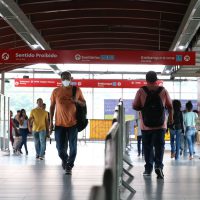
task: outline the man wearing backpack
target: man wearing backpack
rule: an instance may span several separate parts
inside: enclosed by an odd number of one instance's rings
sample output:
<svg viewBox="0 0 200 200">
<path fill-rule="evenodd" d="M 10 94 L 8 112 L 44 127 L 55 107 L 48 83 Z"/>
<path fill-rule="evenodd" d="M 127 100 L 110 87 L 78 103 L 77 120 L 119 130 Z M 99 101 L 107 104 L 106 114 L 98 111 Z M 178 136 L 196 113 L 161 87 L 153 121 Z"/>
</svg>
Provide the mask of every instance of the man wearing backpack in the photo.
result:
<svg viewBox="0 0 200 200">
<path fill-rule="evenodd" d="M 70 174 L 73 167 L 77 152 L 77 138 L 78 130 L 76 124 L 77 124 L 76 111 L 76 104 L 84 106 L 85 104 L 85 100 L 83 96 L 82 92 L 80 88 L 76 87 L 76 94 L 74 99 L 72 87 L 70 83 L 72 79 L 70 71 L 65 71 L 61 73 L 62 87 L 59 87 L 53 90 L 51 97 L 50 114 L 50 131 L 54 130 L 53 129 L 53 118 L 55 109 L 56 109 L 55 120 L 55 133 L 56 147 L 58 151 L 58 154 L 62 161 L 62 166 L 66 173 L 66 174 Z M 68 144 L 69 146 L 69 156 L 67 152 Z"/>
<path fill-rule="evenodd" d="M 135 98 L 133 102 L 133 109 L 137 110 L 142 112 L 141 124 L 142 136 L 144 152 L 145 164 L 145 170 L 143 174 L 145 176 L 150 176 L 153 170 L 153 166 L 155 169 L 155 173 L 157 174 L 157 178 L 164 179 L 163 168 L 163 160 L 165 140 L 164 141 L 165 134 L 167 127 L 167 119 L 166 115 L 165 108 L 167 108 L 169 115 L 169 123 L 172 123 L 173 121 L 172 103 L 167 90 L 163 87 L 159 87 L 156 82 L 157 80 L 157 74 L 153 71 L 149 71 L 146 75 L 147 86 L 140 88 L 137 92 Z"/>
</svg>

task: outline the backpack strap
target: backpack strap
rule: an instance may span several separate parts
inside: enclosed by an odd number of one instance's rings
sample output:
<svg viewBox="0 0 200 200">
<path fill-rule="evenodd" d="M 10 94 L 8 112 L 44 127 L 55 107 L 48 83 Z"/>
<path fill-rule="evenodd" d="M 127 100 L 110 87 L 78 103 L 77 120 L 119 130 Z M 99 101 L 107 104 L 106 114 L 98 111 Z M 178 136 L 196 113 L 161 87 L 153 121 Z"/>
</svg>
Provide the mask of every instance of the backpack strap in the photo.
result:
<svg viewBox="0 0 200 200">
<path fill-rule="evenodd" d="M 164 88 L 165 87 L 161 87 L 159 86 L 158 90 L 156 92 L 157 94 L 161 94 L 160 93 Z"/>
<path fill-rule="evenodd" d="M 145 91 L 147 95 L 151 94 L 151 92 L 148 88 L 147 86 L 144 86 L 142 87 L 144 91 Z M 160 93 L 164 88 L 165 87 L 160 87 L 159 85 L 159 87 L 155 92 L 156 94 L 160 94 Z"/>
<path fill-rule="evenodd" d="M 150 93 L 149 88 L 148 90 L 147 86 L 143 86 L 142 88 L 145 92 L 148 96 Z"/>
<path fill-rule="evenodd" d="M 77 90 L 76 86 L 72 86 L 72 97 L 75 101 L 76 95 L 76 90 Z"/>
</svg>

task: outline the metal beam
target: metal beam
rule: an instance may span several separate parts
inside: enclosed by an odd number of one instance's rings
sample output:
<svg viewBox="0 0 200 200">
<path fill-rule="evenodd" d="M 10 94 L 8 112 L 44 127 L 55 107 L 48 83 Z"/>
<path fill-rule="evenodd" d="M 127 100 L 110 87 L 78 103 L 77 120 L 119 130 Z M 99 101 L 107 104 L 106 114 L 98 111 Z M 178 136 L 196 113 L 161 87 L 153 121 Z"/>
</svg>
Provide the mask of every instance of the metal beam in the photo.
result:
<svg viewBox="0 0 200 200">
<path fill-rule="evenodd" d="M 20 8 L 16 2 L 12 0 L 0 0 L 0 12 L 2 17 L 23 40 L 27 43 L 30 48 L 34 50 L 36 46 L 34 45 L 38 45 L 38 49 L 49 50 L 51 49 L 47 42 L 45 41 L 41 35 L 33 25 L 28 18 Z M 52 68 L 55 73 L 59 73 L 60 72 L 59 68 L 55 65 L 50 65 L 51 69 Z"/>
<path fill-rule="evenodd" d="M 184 51 L 187 48 L 200 26 L 200 20 L 196 21 L 196 17 L 198 16 L 193 17 L 196 13 L 196 12 L 200 7 L 200 0 L 191 0 L 190 3 L 183 19 L 181 25 L 180 25 L 176 35 L 170 48 L 171 51 L 176 51 L 181 49 L 177 49 L 180 45 L 185 47 Z M 170 69 L 166 67 L 165 67 L 163 71 L 163 73 Z M 192 29 L 190 28 L 191 26 L 191 24 L 193 24 Z M 200 62 L 198 61 L 200 60 L 196 60 L 196 63 Z M 172 67 L 171 68 L 172 70 Z"/>
<path fill-rule="evenodd" d="M 200 77 L 200 73 L 188 73 L 187 75 L 184 73 L 176 73 L 171 75 L 173 76 L 171 77 L 195 77 L 193 78 L 197 77 Z"/>
<path fill-rule="evenodd" d="M 198 0 L 191 0 L 190 3 L 185 15 L 180 26 L 179 25 L 179 30 L 178 30 L 174 40 L 169 50 L 176 51 L 178 47 L 181 43 L 181 41 L 184 37 L 185 34 L 189 35 L 188 34 L 188 29 L 189 25 L 193 19 L 195 12 L 200 5 L 200 1 Z M 187 41 L 186 47 L 186 49 L 193 37 L 196 33 L 200 25 L 200 20 L 199 22 L 195 29 L 191 30 L 192 32 L 189 37 Z"/>
<path fill-rule="evenodd" d="M 112 71 L 114 72 L 110 71 L 84 71 L 68 70 L 73 74 L 133 74 L 140 75 L 144 75 L 148 72 L 141 72 L 125 71 L 120 72 L 116 71 Z M 12 71 L 8 73 L 21 73 L 23 74 L 30 73 L 31 75 L 32 71 L 24 70 L 15 70 L 17 71 Z M 43 74 L 47 73 L 48 74 L 53 74 L 53 72 L 51 71 L 44 71 L 46 70 L 40 71 L 35 71 L 34 69 L 34 73 L 38 73 L 39 75 L 39 73 Z M 155 72 L 159 75 L 162 73 L 160 72 Z"/>
</svg>

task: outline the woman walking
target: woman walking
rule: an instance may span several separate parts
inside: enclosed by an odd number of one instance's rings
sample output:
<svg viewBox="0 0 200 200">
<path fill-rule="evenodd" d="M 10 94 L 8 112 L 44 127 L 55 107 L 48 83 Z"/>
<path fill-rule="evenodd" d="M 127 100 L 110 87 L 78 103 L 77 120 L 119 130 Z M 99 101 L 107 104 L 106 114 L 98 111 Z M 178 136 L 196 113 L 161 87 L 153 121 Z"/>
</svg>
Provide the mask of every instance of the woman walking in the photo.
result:
<svg viewBox="0 0 200 200">
<path fill-rule="evenodd" d="M 193 154 L 195 153 L 194 146 L 195 138 L 195 134 L 196 128 L 195 130 L 196 122 L 196 121 L 198 117 L 197 113 L 196 113 L 192 111 L 193 107 L 192 103 L 190 102 L 192 101 L 188 101 L 186 104 L 186 113 L 184 115 L 184 122 L 186 129 L 186 136 L 188 144 L 189 152 L 190 155 L 189 158 L 191 161 L 193 158 Z"/>
<path fill-rule="evenodd" d="M 173 117 L 174 121 L 172 125 L 169 125 L 170 132 L 170 136 L 171 152 L 171 158 L 174 158 L 175 156 L 175 160 L 178 160 L 179 158 L 179 154 L 181 138 L 181 134 L 184 132 L 183 121 L 183 114 L 181 110 L 181 102 L 178 100 L 173 100 Z"/>
<path fill-rule="evenodd" d="M 28 118 L 26 114 L 26 111 L 23 109 L 22 108 L 19 116 L 19 130 L 20 134 L 22 137 L 22 142 L 20 147 L 20 151 L 22 154 L 21 149 L 24 144 L 25 152 L 26 150 L 26 155 L 28 155 L 27 142 L 27 137 L 29 132 L 28 129 Z"/>
</svg>

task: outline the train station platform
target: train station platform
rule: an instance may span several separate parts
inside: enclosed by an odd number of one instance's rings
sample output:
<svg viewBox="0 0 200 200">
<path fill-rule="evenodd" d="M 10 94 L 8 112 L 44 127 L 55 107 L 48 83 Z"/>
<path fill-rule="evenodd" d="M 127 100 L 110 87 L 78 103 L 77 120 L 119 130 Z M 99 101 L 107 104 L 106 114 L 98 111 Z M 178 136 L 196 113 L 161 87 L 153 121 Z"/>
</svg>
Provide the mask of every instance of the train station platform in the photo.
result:
<svg viewBox="0 0 200 200">
<path fill-rule="evenodd" d="M 27 156 L 23 154 L 19 156 L 11 154 L 9 157 L 2 153 L 1 152 L 0 161 L 0 199 L 5 200 L 88 200 L 89 198 L 90 190 L 93 185 L 101 185 L 104 166 L 104 154 L 105 146 L 104 142 L 90 142 L 86 143 L 82 142 L 78 142 L 78 153 L 74 168 L 71 176 L 65 174 L 61 166 L 61 162 L 57 155 L 57 151 L 55 145 L 55 141 L 51 144 L 47 143 L 47 147 L 45 159 L 43 161 L 35 159 L 35 153 L 33 141 L 28 142 L 29 155 Z M 200 193 L 199 185 L 200 175 L 199 171 L 200 165 L 200 161 L 199 157 L 200 147 L 196 146 L 196 157 L 191 161 L 186 157 L 181 157 L 179 161 L 176 161 L 170 158 L 169 144 L 166 145 L 164 160 L 165 165 L 164 170 L 165 177 L 164 180 L 157 180 L 156 175 L 153 173 L 151 177 L 144 178 L 142 174 L 144 169 L 144 161 L 142 157 L 137 158 L 136 144 L 133 144 L 130 152 L 130 156 L 133 162 L 134 167 L 129 170 L 130 173 L 134 175 L 134 179 L 130 181 L 130 186 L 136 190 L 136 194 L 131 196 L 129 191 L 122 191 L 121 199 L 154 200 L 195 200 L 199 199 Z M 125 168 L 129 166 L 124 165 Z"/>
</svg>

